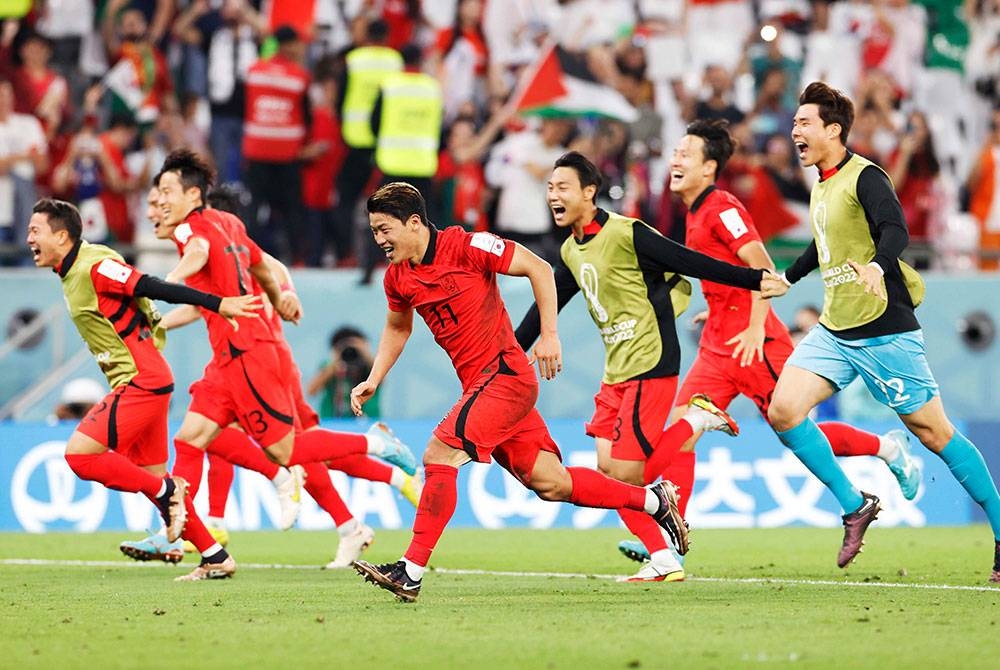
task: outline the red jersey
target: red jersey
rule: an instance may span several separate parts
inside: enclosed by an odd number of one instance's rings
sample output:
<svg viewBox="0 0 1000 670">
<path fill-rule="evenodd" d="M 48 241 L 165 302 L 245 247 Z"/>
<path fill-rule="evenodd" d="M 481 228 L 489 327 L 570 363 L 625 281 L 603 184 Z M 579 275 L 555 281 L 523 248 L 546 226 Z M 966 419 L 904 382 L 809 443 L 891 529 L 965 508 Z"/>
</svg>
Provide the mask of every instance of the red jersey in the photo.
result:
<svg viewBox="0 0 1000 670">
<path fill-rule="evenodd" d="M 143 274 L 116 256 L 110 258 L 106 247 L 81 242 L 71 250 L 56 269 L 63 282 L 67 305 L 77 328 L 95 355 L 112 389 L 128 383 L 148 391 L 163 391 L 172 388 L 173 376 L 152 332 L 150 320 L 137 301 L 134 290 Z M 93 294 L 85 286 L 86 282 L 92 284 Z M 96 296 L 96 305 L 92 301 L 91 296 Z"/>
<path fill-rule="evenodd" d="M 303 165 L 301 172 L 302 178 L 302 201 L 305 206 L 312 209 L 324 210 L 333 207 L 333 194 L 336 178 L 347 152 L 347 148 L 342 139 L 339 121 L 331 110 L 321 107 L 313 109 L 312 125 L 310 131 L 309 142 L 326 142 L 329 148 L 319 156 Z"/>
<path fill-rule="evenodd" d="M 711 186 L 693 202 L 686 219 L 686 245 L 693 250 L 735 265 L 748 266 L 736 255 L 740 248 L 748 243 L 761 240 L 750 216 L 740 201 L 729 192 Z M 705 280 L 701 280 L 701 288 L 709 308 L 709 318 L 704 327 L 699 346 L 715 353 L 730 355 L 734 346 L 725 343 L 748 327 L 752 300 L 751 291 Z M 771 339 L 791 339 L 787 329 L 769 307 L 764 336 Z"/>
<path fill-rule="evenodd" d="M 201 270 L 187 279 L 185 283 L 194 288 L 220 296 L 246 295 L 255 292 L 255 281 L 249 270 L 250 266 L 262 262 L 263 254 L 260 248 L 247 234 L 243 223 L 235 216 L 220 210 L 199 208 L 190 213 L 183 222 L 175 228 L 172 238 L 181 255 L 192 238 L 198 237 L 209 243 L 208 260 Z M 216 363 L 223 364 L 229 361 L 235 350 L 248 351 L 259 341 L 274 342 L 275 336 L 264 318 L 238 318 L 239 329 L 235 330 L 223 316 L 199 307 L 205 320 Z"/>
<path fill-rule="evenodd" d="M 430 243 L 420 264 L 413 265 L 408 262 L 390 265 L 383 279 L 389 310 L 400 312 L 413 308 L 423 318 L 437 342 L 450 357 L 464 389 L 502 354 L 507 362 L 519 368 L 527 367 L 527 358 L 515 339 L 512 325 L 498 289 L 496 274 L 506 272 L 510 265 L 516 244 L 486 232 L 468 233 L 457 225 L 440 230 L 430 227 Z"/>
<path fill-rule="evenodd" d="M 277 54 L 268 59 L 257 61 L 247 72 L 244 133 L 242 147 L 244 157 L 250 160 L 280 163 L 293 162 L 297 157 L 306 139 L 305 104 L 310 82 L 309 71 L 298 64 Z"/>
</svg>

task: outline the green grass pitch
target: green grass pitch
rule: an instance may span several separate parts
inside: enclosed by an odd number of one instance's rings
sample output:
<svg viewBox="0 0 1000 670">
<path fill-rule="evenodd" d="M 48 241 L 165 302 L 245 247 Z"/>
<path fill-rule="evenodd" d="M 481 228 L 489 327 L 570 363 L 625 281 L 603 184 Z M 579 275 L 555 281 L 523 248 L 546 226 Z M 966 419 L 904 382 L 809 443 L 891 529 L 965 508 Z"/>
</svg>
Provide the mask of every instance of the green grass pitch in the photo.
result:
<svg viewBox="0 0 1000 670">
<path fill-rule="evenodd" d="M 133 566 L 116 551 L 121 534 L 0 534 L 0 666 L 7 668 L 322 668 L 327 669 L 490 668 L 675 668 L 790 667 L 803 668 L 1000 668 L 1000 588 L 987 587 L 994 545 L 988 528 L 874 529 L 859 562 L 842 571 L 834 566 L 841 533 L 836 529 L 696 530 L 685 582 L 672 584 L 619 584 L 604 576 L 631 572 L 636 567 L 615 551 L 623 531 L 448 530 L 438 549 L 417 604 L 400 604 L 350 571 L 319 571 L 335 550 L 334 534 L 315 532 L 234 533 L 230 547 L 242 567 L 233 580 L 176 584 L 171 579 L 194 566 L 190 556 L 179 566 Z M 408 531 L 381 531 L 365 557 L 378 562 L 397 559 L 409 538 Z M 23 564 L 14 559 L 96 562 L 89 564 Z M 446 570 L 484 570 L 486 574 L 455 573 Z M 586 576 L 543 576 L 536 573 L 566 573 Z"/>
</svg>

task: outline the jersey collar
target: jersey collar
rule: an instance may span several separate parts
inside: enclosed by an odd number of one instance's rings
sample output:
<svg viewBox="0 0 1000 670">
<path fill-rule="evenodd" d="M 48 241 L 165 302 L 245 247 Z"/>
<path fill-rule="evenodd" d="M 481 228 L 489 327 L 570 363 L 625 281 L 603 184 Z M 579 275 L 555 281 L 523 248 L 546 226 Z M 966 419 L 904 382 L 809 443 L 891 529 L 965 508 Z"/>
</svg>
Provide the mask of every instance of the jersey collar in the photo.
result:
<svg viewBox="0 0 1000 670">
<path fill-rule="evenodd" d="M 436 255 L 436 243 L 439 230 L 432 224 L 428 224 L 430 235 L 428 246 L 420 262 L 423 265 L 428 265 L 433 263 Z"/>
<path fill-rule="evenodd" d="M 843 160 L 834 167 L 826 170 L 821 170 L 817 167 L 820 174 L 820 181 L 826 181 L 831 178 L 853 157 L 853 153 L 849 150 L 848 150 Z"/>
<path fill-rule="evenodd" d="M 716 190 L 716 185 L 711 184 L 693 201 L 689 209 L 690 213 L 695 213 L 700 207 L 711 193 Z"/>
<path fill-rule="evenodd" d="M 598 207 L 593 221 L 583 227 L 583 238 L 576 241 L 581 244 L 587 242 L 599 233 L 609 218 L 608 212 Z"/>
<path fill-rule="evenodd" d="M 61 277 L 65 277 L 76 260 L 82 245 L 82 239 L 77 241 L 58 266 L 54 267 L 53 271 L 57 273 Z"/>
</svg>

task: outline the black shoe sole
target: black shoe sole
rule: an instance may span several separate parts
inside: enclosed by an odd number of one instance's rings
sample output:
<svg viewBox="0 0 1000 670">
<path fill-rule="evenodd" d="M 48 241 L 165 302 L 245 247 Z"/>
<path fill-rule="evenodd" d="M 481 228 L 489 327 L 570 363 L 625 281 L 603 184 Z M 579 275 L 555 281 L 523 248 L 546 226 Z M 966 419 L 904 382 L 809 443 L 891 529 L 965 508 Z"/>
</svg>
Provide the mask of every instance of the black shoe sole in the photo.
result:
<svg viewBox="0 0 1000 670">
<path fill-rule="evenodd" d="M 413 603 L 419 595 L 419 590 L 415 591 L 404 590 L 398 583 L 389 579 L 371 565 L 363 561 L 355 561 L 353 566 L 358 574 L 363 577 L 366 581 L 392 593 L 401 602 Z"/>
</svg>

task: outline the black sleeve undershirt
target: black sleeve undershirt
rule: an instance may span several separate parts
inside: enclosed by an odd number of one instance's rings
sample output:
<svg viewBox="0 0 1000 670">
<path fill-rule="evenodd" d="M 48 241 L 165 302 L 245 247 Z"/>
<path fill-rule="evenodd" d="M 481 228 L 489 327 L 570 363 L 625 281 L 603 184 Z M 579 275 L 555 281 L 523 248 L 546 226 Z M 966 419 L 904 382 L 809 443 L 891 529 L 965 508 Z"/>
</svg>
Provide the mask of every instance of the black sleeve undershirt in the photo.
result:
<svg viewBox="0 0 1000 670">
<path fill-rule="evenodd" d="M 138 297 L 146 297 L 163 301 L 174 304 L 189 304 L 201 307 L 217 313 L 222 302 L 220 297 L 191 288 L 185 285 L 167 282 L 150 275 L 142 275 L 135 285 L 134 295 Z"/>
<path fill-rule="evenodd" d="M 900 203 L 888 177 L 883 171 L 870 164 L 859 175 L 856 188 L 857 197 L 864 210 L 872 232 L 872 237 L 876 244 L 876 252 L 873 260 L 885 271 L 889 270 L 897 261 L 909 242 L 908 230 Z"/>
<path fill-rule="evenodd" d="M 665 272 L 673 272 L 688 276 L 712 281 L 751 290 L 759 290 L 763 271 L 759 269 L 736 266 L 710 257 L 692 250 L 661 235 L 653 229 L 639 220 L 633 224 L 633 239 L 639 265 L 644 271 Z"/>
<path fill-rule="evenodd" d="M 789 283 L 795 283 L 819 267 L 818 252 L 814 239 L 806 249 L 788 268 L 784 274 Z"/>
<path fill-rule="evenodd" d="M 553 268 L 554 272 L 557 291 L 557 308 L 559 312 L 579 291 L 579 287 L 571 271 L 560 259 Z M 540 334 L 540 316 L 537 303 L 533 303 L 518 326 L 515 332 L 516 339 L 523 350 L 527 352 Z"/>
</svg>

